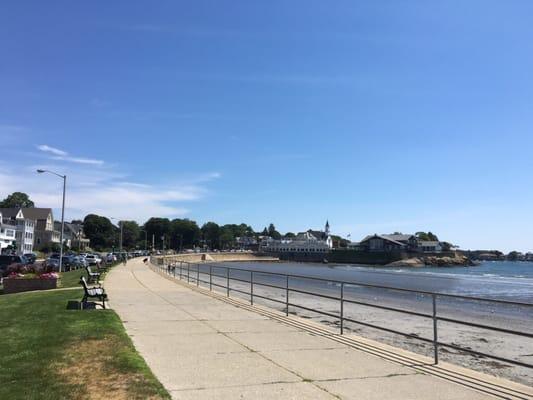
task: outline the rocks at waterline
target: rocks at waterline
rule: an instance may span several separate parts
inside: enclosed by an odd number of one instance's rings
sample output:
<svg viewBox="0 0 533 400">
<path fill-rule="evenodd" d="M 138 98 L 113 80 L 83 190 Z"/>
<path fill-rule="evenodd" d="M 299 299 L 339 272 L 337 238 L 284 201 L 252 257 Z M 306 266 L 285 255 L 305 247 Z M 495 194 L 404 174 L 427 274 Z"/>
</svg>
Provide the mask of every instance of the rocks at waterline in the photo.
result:
<svg viewBox="0 0 533 400">
<path fill-rule="evenodd" d="M 433 256 L 424 256 L 414 257 L 402 260 L 395 261 L 385 265 L 387 267 L 415 267 L 436 266 L 440 267 L 463 266 L 472 266 L 476 265 L 468 257 L 460 255 L 456 255 L 455 257 L 451 257 L 447 256 L 443 257 Z"/>
</svg>

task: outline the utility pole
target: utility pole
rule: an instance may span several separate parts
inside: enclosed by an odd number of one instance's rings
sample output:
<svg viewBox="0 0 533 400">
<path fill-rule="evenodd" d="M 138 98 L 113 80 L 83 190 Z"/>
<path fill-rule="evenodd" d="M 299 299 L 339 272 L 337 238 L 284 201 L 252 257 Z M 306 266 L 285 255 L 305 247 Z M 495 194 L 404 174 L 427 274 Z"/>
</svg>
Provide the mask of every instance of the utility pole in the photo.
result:
<svg viewBox="0 0 533 400">
<path fill-rule="evenodd" d="M 66 181 L 67 175 L 61 175 L 52 171 L 39 169 L 38 168 L 37 173 L 41 174 L 47 172 L 57 176 L 63 179 L 62 207 L 61 221 L 60 244 L 60 256 L 59 261 L 58 272 L 62 272 L 63 253 L 63 249 L 64 243 L 63 245 L 64 229 L 64 221 L 65 199 L 66 185 Z M 23 232 L 21 232 L 21 248 L 23 248 L 24 241 L 24 237 L 22 235 Z M 52 223 L 53 225 L 53 220 Z"/>
</svg>

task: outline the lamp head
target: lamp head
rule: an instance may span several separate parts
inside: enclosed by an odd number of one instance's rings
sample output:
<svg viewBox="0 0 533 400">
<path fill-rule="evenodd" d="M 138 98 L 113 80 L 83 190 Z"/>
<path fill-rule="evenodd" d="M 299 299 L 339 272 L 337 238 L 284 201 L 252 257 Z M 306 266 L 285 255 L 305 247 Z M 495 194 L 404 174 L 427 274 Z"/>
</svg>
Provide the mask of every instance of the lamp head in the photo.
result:
<svg viewBox="0 0 533 400">
<path fill-rule="evenodd" d="M 37 173 L 43 173 L 47 171 L 41 169 L 37 169 Z"/>
</svg>

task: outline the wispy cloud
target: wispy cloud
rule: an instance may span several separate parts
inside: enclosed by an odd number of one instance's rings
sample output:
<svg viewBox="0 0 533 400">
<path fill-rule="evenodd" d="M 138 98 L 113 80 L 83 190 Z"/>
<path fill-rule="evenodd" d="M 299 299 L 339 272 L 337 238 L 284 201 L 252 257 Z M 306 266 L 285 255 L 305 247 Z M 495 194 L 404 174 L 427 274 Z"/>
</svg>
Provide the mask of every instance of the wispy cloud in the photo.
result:
<svg viewBox="0 0 533 400">
<path fill-rule="evenodd" d="M 68 153 L 59 149 L 46 145 L 40 145 L 36 147 L 41 151 L 51 153 L 58 156 L 66 156 Z"/>
<path fill-rule="evenodd" d="M 43 144 L 36 147 L 43 152 L 52 154 L 53 156 L 49 157 L 53 160 L 66 161 L 81 164 L 99 165 L 103 165 L 105 161 L 101 160 L 88 158 L 70 156 L 68 152 L 62 150 L 54 147 Z"/>
<path fill-rule="evenodd" d="M 178 182 L 161 184 L 130 181 L 127 175 L 116 172 L 115 168 L 105 166 L 95 169 L 88 165 L 78 164 L 67 168 L 63 165 L 51 162 L 47 165 L 15 166 L 10 164 L 0 165 L 0 198 L 4 198 L 10 193 L 16 191 L 26 192 L 38 206 L 54 208 L 54 214 L 59 215 L 61 200 L 61 183 L 50 176 L 36 175 L 34 170 L 40 168 L 67 174 L 66 219 L 82 218 L 90 213 L 137 221 L 142 223 L 152 216 L 174 218 L 186 216 L 189 212 L 189 207 L 184 206 L 184 203 L 194 202 L 206 197 L 210 193 L 205 186 L 205 181 L 219 178 L 220 174 L 216 173 L 199 174 Z"/>
</svg>

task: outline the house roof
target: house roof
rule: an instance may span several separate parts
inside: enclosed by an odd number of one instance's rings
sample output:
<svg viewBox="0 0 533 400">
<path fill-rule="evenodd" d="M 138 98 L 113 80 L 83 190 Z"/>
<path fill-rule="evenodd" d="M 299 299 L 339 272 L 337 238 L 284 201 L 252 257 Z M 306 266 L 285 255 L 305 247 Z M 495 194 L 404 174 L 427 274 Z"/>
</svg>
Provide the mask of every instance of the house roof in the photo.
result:
<svg viewBox="0 0 533 400">
<path fill-rule="evenodd" d="M 380 236 L 388 238 L 394 241 L 402 242 L 404 241 L 408 241 L 415 235 L 405 234 L 383 234 L 385 235 L 380 235 Z"/>
<path fill-rule="evenodd" d="M 325 232 L 321 231 L 312 230 L 308 230 L 307 232 L 314 236 L 314 237 L 318 239 L 323 240 L 327 239 L 327 236 Z"/>
<path fill-rule="evenodd" d="M 405 246 L 405 243 L 400 242 L 391 238 L 391 236 L 396 236 L 394 235 L 380 235 L 374 234 L 376 235 L 369 235 L 364 238 L 360 243 L 363 243 L 373 238 L 379 238 L 386 241 L 396 244 L 400 246 Z"/>
<path fill-rule="evenodd" d="M 51 213 L 52 215 L 52 209 L 50 208 L 22 208 L 22 210 L 24 217 L 29 219 L 36 220 L 46 220 Z"/>
<path fill-rule="evenodd" d="M 0 212 L 4 218 L 15 218 L 18 213 L 20 209 L 21 208 L 0 208 Z"/>
</svg>

